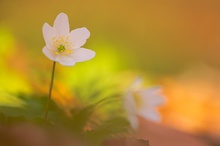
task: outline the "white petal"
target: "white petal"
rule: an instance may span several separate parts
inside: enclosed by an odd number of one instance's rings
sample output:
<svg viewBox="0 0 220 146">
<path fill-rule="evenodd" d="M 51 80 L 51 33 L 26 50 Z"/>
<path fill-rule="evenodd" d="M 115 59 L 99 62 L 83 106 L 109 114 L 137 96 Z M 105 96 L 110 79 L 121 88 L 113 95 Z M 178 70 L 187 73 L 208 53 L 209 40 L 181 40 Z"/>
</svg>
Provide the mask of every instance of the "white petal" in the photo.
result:
<svg viewBox="0 0 220 146">
<path fill-rule="evenodd" d="M 142 86 L 143 78 L 139 76 L 137 76 L 134 80 L 133 82 L 128 89 L 131 90 L 135 90 L 139 88 L 140 88 L 141 84 Z"/>
<path fill-rule="evenodd" d="M 134 115 L 128 115 L 128 119 L 130 123 L 132 128 L 134 129 L 138 129 L 139 123 L 137 115 L 136 114 Z"/>
<path fill-rule="evenodd" d="M 153 88 L 144 89 L 144 90 L 137 91 L 138 93 L 142 98 L 145 103 L 145 105 L 153 107 L 151 106 L 154 106 L 161 105 L 165 103 L 165 99 L 163 95 L 160 92 L 161 88 L 157 87 L 153 87 Z"/>
<path fill-rule="evenodd" d="M 154 122 L 159 122 L 161 119 L 159 114 L 155 109 L 151 108 L 146 108 L 145 110 L 141 110 L 137 113 L 144 118 Z"/>
<path fill-rule="evenodd" d="M 55 60 L 55 61 L 60 63 L 61 64 L 65 66 L 71 66 L 75 65 L 76 62 L 71 58 L 67 56 L 57 56 Z"/>
<path fill-rule="evenodd" d="M 73 54 L 70 55 L 70 57 L 74 59 L 76 62 L 80 62 L 85 61 L 91 59 L 95 56 L 96 53 L 93 51 L 88 49 L 82 48 L 77 49 L 73 50 Z"/>
<path fill-rule="evenodd" d="M 69 38 L 72 43 L 73 43 L 73 47 L 77 49 L 78 48 L 79 48 L 84 45 L 86 41 L 89 37 L 90 35 L 90 33 L 87 28 L 83 27 L 84 28 L 79 28 L 74 30 L 70 32 L 70 38 Z"/>
<path fill-rule="evenodd" d="M 136 113 L 135 102 L 132 95 L 130 94 L 132 93 L 127 93 L 124 98 L 124 106 L 127 112 L 127 113 L 132 115 Z"/>
<path fill-rule="evenodd" d="M 52 39 L 55 35 L 53 28 L 48 24 L 46 22 L 43 26 L 43 36 L 46 44 L 49 50 L 50 49 L 53 47 L 52 43 Z"/>
<path fill-rule="evenodd" d="M 43 51 L 44 54 L 51 60 L 55 61 L 56 56 L 51 49 L 48 49 L 47 46 L 45 46 L 42 51 Z"/>
<path fill-rule="evenodd" d="M 55 31 L 56 36 L 64 36 L 68 35 L 69 31 L 69 25 L 68 16 L 66 14 L 62 13 L 60 13 L 56 18 L 54 22 L 54 26 L 53 27 Z"/>
<path fill-rule="evenodd" d="M 125 93 L 124 102 L 124 107 L 126 111 L 128 116 L 128 120 L 130 123 L 133 129 L 137 129 L 138 127 L 138 118 L 136 112 L 135 106 L 135 102 L 133 98 L 131 93 L 127 93 L 126 95 Z"/>
</svg>

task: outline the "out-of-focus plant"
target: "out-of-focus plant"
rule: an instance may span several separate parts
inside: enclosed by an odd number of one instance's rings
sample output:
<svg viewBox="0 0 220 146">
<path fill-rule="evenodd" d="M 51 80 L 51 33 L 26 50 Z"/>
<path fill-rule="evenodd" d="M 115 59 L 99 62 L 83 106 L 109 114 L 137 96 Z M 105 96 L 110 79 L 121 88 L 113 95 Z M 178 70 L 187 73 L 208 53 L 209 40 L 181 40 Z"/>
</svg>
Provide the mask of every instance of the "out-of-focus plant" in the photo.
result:
<svg viewBox="0 0 220 146">
<path fill-rule="evenodd" d="M 128 90 L 124 98 L 124 105 L 126 110 L 128 114 L 128 118 L 132 127 L 132 128 L 137 129 L 138 127 L 138 120 L 137 116 L 142 116 L 142 117 L 151 121 L 157 122 L 160 121 L 160 116 L 158 112 L 156 111 L 156 107 L 160 105 L 164 104 L 164 98 L 160 92 L 161 91 L 161 87 L 156 87 L 146 88 L 144 89 L 140 88 L 142 80 L 139 76 L 131 85 Z"/>
<path fill-rule="evenodd" d="M 92 104 L 87 105 L 83 104 L 79 107 L 73 107 L 68 114 L 54 102 L 52 100 L 49 109 L 48 119 L 46 125 L 48 127 L 57 127 L 62 128 L 68 131 L 74 135 L 76 135 L 81 139 L 83 139 L 88 142 L 92 145 L 99 145 L 103 140 L 107 139 L 112 138 L 117 135 L 123 136 L 125 134 L 129 131 L 129 123 L 126 118 L 125 118 L 120 114 L 109 115 L 108 118 L 103 119 L 101 116 L 99 119 L 99 111 L 106 105 L 115 103 L 112 101 L 108 102 L 109 98 L 117 98 L 115 97 L 111 97 L 107 98 L 104 98 L 101 100 Z M 40 125 L 44 123 L 44 107 L 46 100 L 46 95 L 42 96 L 30 95 L 21 94 L 15 95 L 22 103 L 22 105 L 18 107 L 16 106 L 10 106 L 4 105 L 0 106 L 1 115 L 0 116 L 0 123 L 3 125 L 11 125 L 11 124 L 28 122 L 33 123 Z"/>
</svg>

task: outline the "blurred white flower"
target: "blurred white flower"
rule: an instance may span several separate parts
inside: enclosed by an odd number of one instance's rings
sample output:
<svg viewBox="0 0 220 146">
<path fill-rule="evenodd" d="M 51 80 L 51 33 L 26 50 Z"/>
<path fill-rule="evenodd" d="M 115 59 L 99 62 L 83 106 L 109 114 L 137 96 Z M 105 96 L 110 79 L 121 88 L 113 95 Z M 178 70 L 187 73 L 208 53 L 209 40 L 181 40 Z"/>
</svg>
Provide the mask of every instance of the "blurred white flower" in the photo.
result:
<svg viewBox="0 0 220 146">
<path fill-rule="evenodd" d="M 76 62 L 80 62 L 88 60 L 94 57 L 95 56 L 95 52 L 94 51 L 83 48 L 81 48 L 89 37 L 90 36 L 90 32 L 85 27 L 76 29 L 70 32 L 69 27 L 68 17 L 65 13 L 60 13 L 55 19 L 53 27 L 46 23 L 43 26 L 43 34 L 46 45 L 43 49 L 43 52 L 49 59 L 59 63 L 66 66 L 73 66 Z"/>
<path fill-rule="evenodd" d="M 143 89 L 137 89 L 138 84 L 140 84 L 140 78 L 134 82 L 131 86 L 127 92 L 124 97 L 124 105 L 128 115 L 128 119 L 133 129 L 137 129 L 139 124 L 138 121 L 138 116 L 140 116 L 148 120 L 155 122 L 159 122 L 160 120 L 160 116 L 156 108 L 158 106 L 164 104 L 165 100 L 161 93 L 160 94 L 161 88 L 162 87 L 155 87 Z"/>
</svg>

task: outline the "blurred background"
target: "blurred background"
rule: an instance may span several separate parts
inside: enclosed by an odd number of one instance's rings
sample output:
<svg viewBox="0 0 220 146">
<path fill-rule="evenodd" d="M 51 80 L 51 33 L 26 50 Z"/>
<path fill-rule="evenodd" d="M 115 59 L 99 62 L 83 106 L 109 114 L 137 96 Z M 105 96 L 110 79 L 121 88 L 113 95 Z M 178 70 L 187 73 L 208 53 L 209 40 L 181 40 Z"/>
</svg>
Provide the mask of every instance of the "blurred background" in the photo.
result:
<svg viewBox="0 0 220 146">
<path fill-rule="evenodd" d="M 134 76 L 139 75 L 144 76 L 147 86 L 158 85 L 162 85 L 164 94 L 167 98 L 167 104 L 160 108 L 163 119 L 161 124 L 188 133 L 204 136 L 208 141 L 219 145 L 220 129 L 220 29 L 220 1 L 216 0 L 203 1 L 199 0 L 157 0 L 153 1 L 145 0 L 122 0 L 118 1 L 114 0 L 95 0 L 91 1 L 83 0 L 40 0 L 36 1 L 26 0 L 0 0 L 0 104 L 7 104 L 20 105 L 19 101 L 10 94 L 19 92 L 28 93 L 48 92 L 52 62 L 42 54 L 42 49 L 45 44 L 42 34 L 42 26 L 46 22 L 52 25 L 55 18 L 60 12 L 66 13 L 69 17 L 71 30 L 81 27 L 86 27 L 90 30 L 91 35 L 84 47 L 96 51 L 96 57 L 89 61 L 77 64 L 73 67 L 65 67 L 57 64 L 55 79 L 55 89 L 63 89 L 58 93 L 54 93 L 54 99 L 57 94 L 66 98 L 57 98 L 60 105 L 67 105 L 74 94 L 71 92 L 71 88 L 77 86 L 83 87 L 88 92 L 93 87 L 88 85 L 85 87 L 89 80 L 99 80 L 101 86 L 108 84 L 112 84 L 116 82 L 125 86 L 131 81 Z M 75 102 L 68 106 L 74 106 Z M 85 97 L 88 93 L 83 93 Z"/>
</svg>

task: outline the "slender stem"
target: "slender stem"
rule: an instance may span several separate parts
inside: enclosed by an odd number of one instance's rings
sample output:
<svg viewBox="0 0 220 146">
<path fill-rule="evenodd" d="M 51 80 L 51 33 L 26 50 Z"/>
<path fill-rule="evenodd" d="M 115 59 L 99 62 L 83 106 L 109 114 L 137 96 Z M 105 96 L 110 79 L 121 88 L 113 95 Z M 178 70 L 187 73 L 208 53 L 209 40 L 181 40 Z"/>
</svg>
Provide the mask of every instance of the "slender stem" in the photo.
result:
<svg viewBox="0 0 220 146">
<path fill-rule="evenodd" d="M 45 111 L 44 124 L 46 123 L 47 119 L 49 106 L 51 98 L 53 84 L 55 69 L 56 63 L 54 60 L 53 64 L 52 73 L 50 85 L 49 92 L 48 100 L 47 101 Z"/>
</svg>

